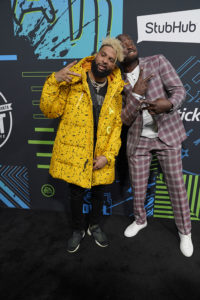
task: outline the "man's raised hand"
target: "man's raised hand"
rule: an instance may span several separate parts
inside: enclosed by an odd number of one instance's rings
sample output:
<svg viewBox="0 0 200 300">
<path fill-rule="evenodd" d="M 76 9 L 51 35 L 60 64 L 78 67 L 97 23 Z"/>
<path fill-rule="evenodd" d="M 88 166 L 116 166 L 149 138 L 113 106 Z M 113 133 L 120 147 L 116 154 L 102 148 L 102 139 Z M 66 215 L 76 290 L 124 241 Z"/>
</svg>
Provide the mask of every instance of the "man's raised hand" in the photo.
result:
<svg viewBox="0 0 200 300">
<path fill-rule="evenodd" d="M 77 73 L 70 71 L 70 68 L 76 64 L 77 62 L 76 60 L 74 61 L 65 67 L 63 68 L 59 71 L 55 73 L 55 77 L 58 82 L 67 81 L 65 82 L 70 83 L 72 81 L 72 77 L 70 76 L 76 76 L 81 77 L 81 75 Z"/>
<path fill-rule="evenodd" d="M 148 76 L 144 79 L 143 78 L 143 70 L 141 67 L 138 79 L 133 89 L 133 92 L 139 95 L 144 96 L 148 87 L 148 83 L 150 80 L 154 75 L 155 74 L 152 74 Z"/>
</svg>

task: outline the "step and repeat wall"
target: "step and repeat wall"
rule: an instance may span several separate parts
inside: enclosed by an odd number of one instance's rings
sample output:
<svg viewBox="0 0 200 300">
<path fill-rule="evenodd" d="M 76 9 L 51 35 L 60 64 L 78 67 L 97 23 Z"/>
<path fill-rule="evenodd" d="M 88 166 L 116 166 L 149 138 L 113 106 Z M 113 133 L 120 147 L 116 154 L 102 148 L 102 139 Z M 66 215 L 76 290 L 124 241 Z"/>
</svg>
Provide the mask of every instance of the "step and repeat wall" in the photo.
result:
<svg viewBox="0 0 200 300">
<path fill-rule="evenodd" d="M 170 60 L 180 77 L 187 91 L 187 98 L 179 112 L 185 126 L 188 138 L 184 143 L 182 151 L 183 167 L 183 174 L 190 204 L 192 220 L 200 220 L 200 163 L 199 159 L 200 147 L 200 47 L 200 6 L 196 0 L 170 1 L 163 2 L 156 0 L 149 1 L 145 0 L 136 1 L 120 0 L 0 0 L 0 11 L 1 29 L 0 64 L 1 68 L 0 81 L 0 208 L 38 209 L 63 211 L 69 209 L 68 192 L 68 187 L 66 183 L 52 178 L 48 173 L 52 150 L 59 120 L 51 120 L 46 118 L 40 110 L 39 105 L 42 88 L 46 77 L 54 71 L 57 71 L 75 59 L 79 59 L 97 52 L 102 41 L 107 35 L 114 37 L 121 33 L 127 33 L 132 36 L 138 47 L 140 56 L 149 56 L 162 53 Z M 132 192 L 129 181 L 126 157 L 126 138 L 127 128 L 123 127 L 122 134 L 122 144 L 116 165 L 116 181 L 105 188 L 103 214 L 108 215 L 113 214 L 132 215 Z M 146 207 L 148 216 L 163 218 L 173 218 L 172 208 L 162 173 L 155 157 L 152 162 L 146 201 Z M 91 208 L 90 191 L 86 189 L 83 209 L 86 214 Z"/>
</svg>

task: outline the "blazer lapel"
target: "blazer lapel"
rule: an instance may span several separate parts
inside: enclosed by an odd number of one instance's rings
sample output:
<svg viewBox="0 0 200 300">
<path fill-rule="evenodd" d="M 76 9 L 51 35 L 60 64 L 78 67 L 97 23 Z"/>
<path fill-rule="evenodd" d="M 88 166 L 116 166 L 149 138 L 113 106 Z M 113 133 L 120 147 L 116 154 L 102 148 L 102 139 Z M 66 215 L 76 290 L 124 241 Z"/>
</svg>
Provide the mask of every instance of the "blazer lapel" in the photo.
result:
<svg viewBox="0 0 200 300">
<path fill-rule="evenodd" d="M 152 75 L 152 70 L 151 63 L 147 60 L 144 58 L 139 58 L 139 62 L 140 70 L 143 69 L 143 79 L 147 78 L 150 75 Z"/>
</svg>

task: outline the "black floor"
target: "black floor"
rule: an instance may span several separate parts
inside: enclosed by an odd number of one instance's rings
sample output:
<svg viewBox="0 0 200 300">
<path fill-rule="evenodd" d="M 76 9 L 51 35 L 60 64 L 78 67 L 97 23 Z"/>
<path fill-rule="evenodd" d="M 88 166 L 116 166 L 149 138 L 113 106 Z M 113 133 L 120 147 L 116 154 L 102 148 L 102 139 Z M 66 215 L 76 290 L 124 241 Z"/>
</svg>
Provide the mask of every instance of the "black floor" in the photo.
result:
<svg viewBox="0 0 200 300">
<path fill-rule="evenodd" d="M 149 218 L 147 227 L 134 238 L 128 239 L 123 236 L 123 231 L 130 221 L 126 216 L 113 216 L 105 218 L 103 226 L 110 239 L 110 246 L 106 248 L 101 248 L 96 245 L 91 237 L 86 236 L 82 242 L 79 252 L 72 254 L 66 252 L 66 242 L 71 232 L 67 215 L 63 212 L 32 211 L 11 209 L 0 209 L 0 216 L 0 300 L 7 300 L 15 299 L 24 300 L 70 300 L 74 299 L 97 300 L 115 300 L 172 299 L 200 299 L 200 222 L 192 222 L 193 229 L 192 233 L 195 252 L 191 258 L 184 257 L 180 252 L 178 235 L 173 220 Z"/>
</svg>

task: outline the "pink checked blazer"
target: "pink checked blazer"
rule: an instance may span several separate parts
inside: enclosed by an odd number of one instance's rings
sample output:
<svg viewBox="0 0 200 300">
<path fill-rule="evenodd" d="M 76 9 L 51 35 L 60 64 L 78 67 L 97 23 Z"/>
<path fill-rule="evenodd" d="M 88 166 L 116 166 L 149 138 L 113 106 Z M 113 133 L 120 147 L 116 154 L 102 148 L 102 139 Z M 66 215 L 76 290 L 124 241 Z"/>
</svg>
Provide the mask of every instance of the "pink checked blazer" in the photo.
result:
<svg viewBox="0 0 200 300">
<path fill-rule="evenodd" d="M 177 110 L 180 108 L 185 98 L 186 93 L 182 83 L 171 63 L 162 55 L 157 55 L 138 59 L 140 68 L 143 68 L 143 78 L 145 78 L 151 74 L 155 74 L 150 80 L 148 84 L 148 89 L 146 93 L 146 100 L 153 100 L 162 97 L 166 98 L 172 102 L 173 106 L 173 112 L 157 115 L 158 136 L 162 141 L 168 145 L 173 146 L 180 144 L 187 136 L 184 127 Z M 129 156 L 133 154 L 137 146 L 142 129 L 142 114 L 137 110 L 139 102 L 132 94 L 132 88 L 130 84 L 124 85 L 124 104 L 121 115 L 123 123 L 129 126 L 127 138 L 127 153 Z M 125 73 L 125 81 L 128 82 L 128 81 Z"/>
</svg>

